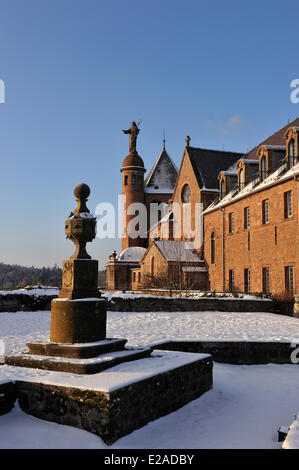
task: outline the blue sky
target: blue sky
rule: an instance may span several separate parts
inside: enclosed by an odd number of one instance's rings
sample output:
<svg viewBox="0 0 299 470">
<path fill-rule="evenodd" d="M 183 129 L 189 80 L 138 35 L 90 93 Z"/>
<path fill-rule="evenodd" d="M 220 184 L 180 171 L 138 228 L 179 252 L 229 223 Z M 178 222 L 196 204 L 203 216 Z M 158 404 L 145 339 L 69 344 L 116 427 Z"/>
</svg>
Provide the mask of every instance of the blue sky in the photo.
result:
<svg viewBox="0 0 299 470">
<path fill-rule="evenodd" d="M 190 134 L 192 146 L 241 151 L 245 152 L 286 123 L 299 115 L 299 104 L 295 105 L 290 102 L 290 82 L 299 76 L 297 53 L 299 2 L 216 0 L 132 0 L 128 2 L 117 0 L 0 0 L 0 77 L 6 84 L 6 104 L 0 104 L 0 189 L 2 210 L 0 261 L 37 266 L 59 264 L 73 252 L 73 245 L 64 237 L 64 221 L 74 207 L 73 187 L 81 181 L 89 184 L 92 191 L 88 206 L 93 212 L 100 201 L 116 203 L 121 187 L 120 165 L 128 151 L 128 137 L 122 134 L 122 129 L 129 127 L 132 120 L 142 119 L 138 148 L 148 171 L 161 151 L 164 128 L 166 135 L 166 148 L 178 166 L 183 152 L 185 135 Z M 120 247 L 120 240 L 96 240 L 89 247 L 90 253 L 104 266 L 109 252 Z"/>
</svg>

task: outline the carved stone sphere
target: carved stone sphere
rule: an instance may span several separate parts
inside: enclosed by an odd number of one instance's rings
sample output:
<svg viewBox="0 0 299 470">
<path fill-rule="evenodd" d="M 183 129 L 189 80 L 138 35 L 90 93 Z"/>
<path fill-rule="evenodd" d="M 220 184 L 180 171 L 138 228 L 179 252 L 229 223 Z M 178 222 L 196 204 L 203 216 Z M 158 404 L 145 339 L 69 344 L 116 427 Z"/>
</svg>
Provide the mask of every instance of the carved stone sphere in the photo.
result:
<svg viewBox="0 0 299 470">
<path fill-rule="evenodd" d="M 77 199 L 83 200 L 88 198 L 90 194 L 90 189 L 88 185 L 84 183 L 79 183 L 81 184 L 77 184 L 74 189 L 74 194 Z"/>
</svg>

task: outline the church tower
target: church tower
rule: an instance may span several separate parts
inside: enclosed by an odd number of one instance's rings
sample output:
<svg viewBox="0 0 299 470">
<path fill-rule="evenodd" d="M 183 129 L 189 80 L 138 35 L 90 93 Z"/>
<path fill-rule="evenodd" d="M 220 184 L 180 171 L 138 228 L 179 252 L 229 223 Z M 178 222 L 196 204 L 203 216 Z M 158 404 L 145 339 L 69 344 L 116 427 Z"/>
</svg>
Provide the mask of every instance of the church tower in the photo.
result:
<svg viewBox="0 0 299 470">
<path fill-rule="evenodd" d="M 127 213 L 129 206 L 133 203 L 140 203 L 144 204 L 145 200 L 144 189 L 144 174 L 146 171 L 143 160 L 138 154 L 136 148 L 136 141 L 139 130 L 134 121 L 131 128 L 123 133 L 130 134 L 130 153 L 124 160 L 121 170 L 122 176 L 122 192 L 123 198 L 122 231 L 123 235 L 122 242 L 122 250 L 131 247 L 145 247 L 147 243 L 147 238 L 131 238 L 128 232 L 128 223 L 137 215 L 130 215 Z"/>
</svg>

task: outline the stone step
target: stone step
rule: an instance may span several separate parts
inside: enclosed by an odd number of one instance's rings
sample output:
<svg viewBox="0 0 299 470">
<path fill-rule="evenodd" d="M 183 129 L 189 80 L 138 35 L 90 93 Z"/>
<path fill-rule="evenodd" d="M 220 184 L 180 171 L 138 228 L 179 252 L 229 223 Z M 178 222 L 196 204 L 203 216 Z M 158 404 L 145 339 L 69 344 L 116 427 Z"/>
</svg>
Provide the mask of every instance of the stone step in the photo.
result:
<svg viewBox="0 0 299 470">
<path fill-rule="evenodd" d="M 27 343 L 30 355 L 51 356 L 55 356 L 67 358 L 91 358 L 110 352 L 123 350 L 127 340 L 122 338 L 119 339 L 115 338 L 109 338 L 96 342 L 87 343 L 67 344 L 48 342 L 37 342 Z"/>
<path fill-rule="evenodd" d="M 135 349 L 125 349 L 121 351 L 116 351 L 109 354 L 103 354 L 92 358 L 84 359 L 75 359 L 60 357 L 54 357 L 37 355 L 33 355 L 26 353 L 21 353 L 14 356 L 6 356 L 5 359 L 6 364 L 14 366 L 64 372 L 69 372 L 75 374 L 94 374 L 124 362 L 132 361 L 151 356 L 152 348 L 137 348 Z"/>
</svg>

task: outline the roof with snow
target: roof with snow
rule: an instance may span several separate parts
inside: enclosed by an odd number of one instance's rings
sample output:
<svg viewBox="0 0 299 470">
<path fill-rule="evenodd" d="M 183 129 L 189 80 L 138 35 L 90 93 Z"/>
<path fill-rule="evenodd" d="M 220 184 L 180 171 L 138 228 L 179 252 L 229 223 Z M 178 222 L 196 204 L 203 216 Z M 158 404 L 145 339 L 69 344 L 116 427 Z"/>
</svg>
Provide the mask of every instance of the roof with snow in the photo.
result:
<svg viewBox="0 0 299 470">
<path fill-rule="evenodd" d="M 194 248 L 193 242 L 182 241 L 172 240 L 155 240 L 153 243 L 156 245 L 164 257 L 168 261 L 174 261 L 197 262 L 201 262 L 203 261 L 200 257 L 198 253 Z"/>
<path fill-rule="evenodd" d="M 273 134 L 258 145 L 248 152 L 248 158 L 257 158 L 256 155 L 259 148 L 259 147 L 263 145 L 277 147 L 285 147 L 285 141 L 284 136 L 286 131 L 290 128 L 299 126 L 299 117 L 293 121 L 289 123 Z"/>
<path fill-rule="evenodd" d="M 176 183 L 178 172 L 176 166 L 168 154 L 165 148 L 165 143 L 163 149 L 161 153 L 149 173 L 145 181 L 145 192 L 150 193 L 166 193 L 172 194 Z"/>
<path fill-rule="evenodd" d="M 146 248 L 140 247 L 128 247 L 119 254 L 117 258 L 118 261 L 135 262 L 139 262 L 142 258 L 146 251 Z"/>
<path fill-rule="evenodd" d="M 188 152 L 192 166 L 200 188 L 208 190 L 211 189 L 218 189 L 219 186 L 218 181 L 218 176 L 221 171 L 226 170 L 230 170 L 231 168 L 239 159 L 244 158 L 244 154 L 225 151 L 213 150 L 189 147 Z"/>
</svg>

